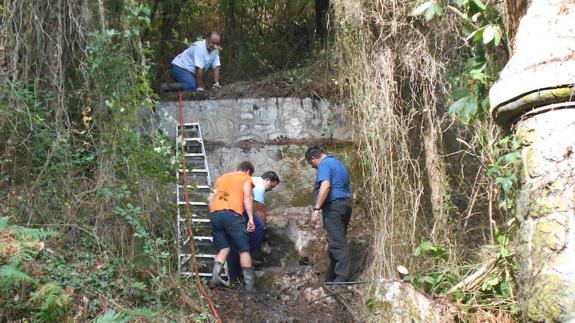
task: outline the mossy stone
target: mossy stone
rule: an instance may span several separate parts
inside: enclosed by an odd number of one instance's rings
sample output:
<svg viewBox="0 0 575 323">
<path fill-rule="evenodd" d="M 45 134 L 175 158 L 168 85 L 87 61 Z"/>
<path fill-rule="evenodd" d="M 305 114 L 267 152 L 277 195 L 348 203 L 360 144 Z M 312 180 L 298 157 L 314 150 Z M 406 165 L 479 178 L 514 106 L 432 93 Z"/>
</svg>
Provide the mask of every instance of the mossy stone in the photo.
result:
<svg viewBox="0 0 575 323">
<path fill-rule="evenodd" d="M 530 320 L 541 322 L 546 322 L 561 321 L 563 310 L 560 304 L 565 304 L 567 300 L 563 299 L 565 295 L 562 290 L 561 277 L 558 275 L 546 275 L 543 277 L 537 277 L 532 288 L 529 292 L 530 295 L 526 301 L 526 309 L 527 315 Z"/>
</svg>

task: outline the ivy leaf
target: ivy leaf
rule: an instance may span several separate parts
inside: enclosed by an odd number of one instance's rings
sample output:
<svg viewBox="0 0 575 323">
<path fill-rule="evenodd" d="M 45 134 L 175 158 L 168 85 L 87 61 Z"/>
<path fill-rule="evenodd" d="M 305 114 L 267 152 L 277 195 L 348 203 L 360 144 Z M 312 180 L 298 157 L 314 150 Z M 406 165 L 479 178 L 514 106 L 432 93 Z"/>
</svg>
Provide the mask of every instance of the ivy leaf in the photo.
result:
<svg viewBox="0 0 575 323">
<path fill-rule="evenodd" d="M 431 250 L 435 250 L 435 248 L 432 242 L 430 241 L 424 241 L 416 248 L 414 252 L 414 256 L 418 256 L 424 252 L 430 251 Z"/>
<path fill-rule="evenodd" d="M 428 283 L 432 285 L 435 285 L 436 281 L 436 278 L 431 276 L 424 276 L 423 279 L 423 281 Z"/>
<path fill-rule="evenodd" d="M 483 37 L 483 44 L 487 44 L 494 40 L 496 31 L 492 24 L 486 26 L 483 32 L 482 39 Z"/>
<path fill-rule="evenodd" d="M 428 10 L 435 2 L 435 0 L 432 0 L 425 2 L 414 9 L 411 14 L 413 16 L 417 16 L 422 14 Z"/>
<path fill-rule="evenodd" d="M 504 177 L 500 177 L 496 178 L 496 184 L 501 185 L 501 186 L 505 192 L 507 192 L 511 190 L 516 179 L 515 175 L 511 175 L 511 176 Z"/>
<path fill-rule="evenodd" d="M 473 90 L 469 88 L 463 87 L 457 87 L 459 88 L 455 88 L 452 92 L 452 97 L 454 100 L 458 100 L 469 95 L 473 93 Z"/>
<path fill-rule="evenodd" d="M 442 14 L 442 10 L 440 6 L 434 1 L 433 0 L 433 4 L 425 11 L 425 17 L 427 21 L 433 20 L 432 19 L 436 16 L 441 16 Z"/>
<path fill-rule="evenodd" d="M 462 98 L 453 103 L 449 108 L 448 113 L 455 115 L 460 115 L 463 121 L 467 121 L 473 115 L 477 112 L 478 103 L 476 95 L 469 95 Z"/>
<path fill-rule="evenodd" d="M 521 154 L 518 152 L 512 152 L 504 155 L 500 158 L 501 160 L 502 161 L 511 163 L 515 163 L 521 159 Z"/>
<path fill-rule="evenodd" d="M 498 25 L 496 28 L 495 26 L 494 37 L 494 45 L 497 46 L 500 44 L 501 38 L 501 31 Z"/>
<path fill-rule="evenodd" d="M 486 5 L 481 2 L 483 1 L 479 0 L 472 0 L 474 4 L 478 5 L 477 6 L 480 10 L 484 10 L 486 9 Z"/>
<path fill-rule="evenodd" d="M 465 41 L 469 41 L 471 40 L 475 42 L 479 41 L 483 36 L 483 32 L 485 28 L 485 26 L 484 26 L 472 32 L 468 35 L 466 36 Z"/>
</svg>

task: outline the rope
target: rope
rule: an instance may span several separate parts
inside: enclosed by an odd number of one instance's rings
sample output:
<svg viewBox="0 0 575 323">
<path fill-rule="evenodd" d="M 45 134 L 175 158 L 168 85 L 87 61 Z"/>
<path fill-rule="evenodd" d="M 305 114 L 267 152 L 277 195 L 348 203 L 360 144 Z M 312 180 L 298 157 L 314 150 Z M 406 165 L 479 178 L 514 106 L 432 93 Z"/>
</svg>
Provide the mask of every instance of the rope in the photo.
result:
<svg viewBox="0 0 575 323">
<path fill-rule="evenodd" d="M 216 308 L 211 298 L 204 288 L 201 282 L 201 279 L 199 275 L 198 265 L 196 259 L 196 254 L 195 243 L 193 237 L 193 225 L 191 219 L 191 214 L 189 201 L 188 186 L 186 167 L 185 148 L 182 144 L 183 157 L 182 162 L 184 185 L 184 191 L 186 206 L 186 216 L 188 220 L 188 233 L 190 237 L 191 250 L 192 254 L 194 275 L 196 276 L 197 286 L 201 295 L 206 299 L 215 318 L 216 318 L 217 322 L 221 323 L 222 321 Z M 184 137 L 183 117 L 182 96 L 182 91 L 179 91 L 179 115 L 180 131 L 180 135 L 183 140 Z"/>
</svg>

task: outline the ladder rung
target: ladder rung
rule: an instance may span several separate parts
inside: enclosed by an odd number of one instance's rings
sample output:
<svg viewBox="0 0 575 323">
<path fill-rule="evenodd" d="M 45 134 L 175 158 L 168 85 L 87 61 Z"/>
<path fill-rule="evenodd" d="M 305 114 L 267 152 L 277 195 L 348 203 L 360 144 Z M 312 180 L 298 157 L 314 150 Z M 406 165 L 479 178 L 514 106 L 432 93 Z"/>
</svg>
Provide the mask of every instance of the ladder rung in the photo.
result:
<svg viewBox="0 0 575 323">
<path fill-rule="evenodd" d="M 181 272 L 181 275 L 185 277 L 190 277 L 194 275 L 194 273 L 192 272 Z M 199 276 L 202 277 L 211 277 L 212 275 L 212 273 L 199 273 Z M 223 273 L 222 276 L 224 276 Z"/>
<path fill-rule="evenodd" d="M 178 126 L 183 125 L 183 127 L 198 126 L 199 126 L 199 123 L 195 122 L 196 123 L 186 123 L 178 124 Z"/>
<path fill-rule="evenodd" d="M 210 186 L 206 185 L 187 185 L 188 189 L 210 189 Z M 184 188 L 184 185 L 178 185 L 179 190 Z"/>
<path fill-rule="evenodd" d="M 207 173 L 207 170 L 205 169 L 190 169 L 192 170 L 188 170 L 185 172 L 198 173 Z M 178 172 L 183 173 L 183 169 L 179 169 Z"/>
<path fill-rule="evenodd" d="M 215 258 L 215 255 L 211 254 L 196 254 L 196 258 L 213 258 L 211 259 Z"/>
<path fill-rule="evenodd" d="M 202 138 L 198 137 L 185 137 L 184 136 L 183 141 L 191 141 L 202 142 L 203 140 Z"/>
<path fill-rule="evenodd" d="M 197 259 L 198 258 L 215 258 L 215 254 L 211 254 L 199 253 L 195 255 Z M 190 260 L 192 256 L 192 254 L 190 253 L 184 253 L 186 254 L 181 254 L 185 260 L 184 262 Z"/>
<path fill-rule="evenodd" d="M 197 216 L 192 218 L 192 222 L 201 223 L 210 223 L 209 218 L 198 218 Z M 183 224 L 187 223 L 185 218 L 178 218 L 179 219 L 177 220 Z"/>
<path fill-rule="evenodd" d="M 205 157 L 205 154 L 201 153 L 185 153 L 184 156 L 187 157 Z"/>
<path fill-rule="evenodd" d="M 187 202 L 189 205 L 198 206 L 208 206 L 208 203 L 204 202 L 188 201 L 190 202 L 183 201 L 179 201 L 178 204 L 181 205 L 186 205 Z"/>
<path fill-rule="evenodd" d="M 211 241 L 214 239 L 210 236 L 194 236 L 194 240 L 200 240 L 198 241 L 207 240 Z"/>
<path fill-rule="evenodd" d="M 204 219 L 196 218 L 192 218 L 192 222 L 203 223 L 210 223 L 210 219 Z"/>
</svg>

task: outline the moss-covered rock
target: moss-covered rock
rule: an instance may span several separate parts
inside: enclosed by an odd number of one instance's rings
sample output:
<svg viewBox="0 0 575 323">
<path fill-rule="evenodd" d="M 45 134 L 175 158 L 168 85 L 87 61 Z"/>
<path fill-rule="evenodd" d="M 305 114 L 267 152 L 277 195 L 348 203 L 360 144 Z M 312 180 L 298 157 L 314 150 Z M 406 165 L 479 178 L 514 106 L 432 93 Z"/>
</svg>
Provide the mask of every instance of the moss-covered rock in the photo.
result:
<svg viewBox="0 0 575 323">
<path fill-rule="evenodd" d="M 525 306 L 527 310 L 527 315 L 530 320 L 541 322 L 546 322 L 561 321 L 564 310 L 562 304 L 569 301 L 563 291 L 563 287 L 561 283 L 561 278 L 557 275 L 546 275 L 535 281 L 526 298 L 526 302 Z"/>
<path fill-rule="evenodd" d="M 399 281 L 381 279 L 375 283 L 372 293 L 373 297 L 367 301 L 367 306 L 370 312 L 370 316 L 365 319 L 371 322 L 424 322 L 428 323 L 439 322 L 450 322 L 454 319 L 449 315 L 448 306 L 445 302 L 438 302 L 423 294 L 417 291 L 409 284 Z"/>
</svg>

